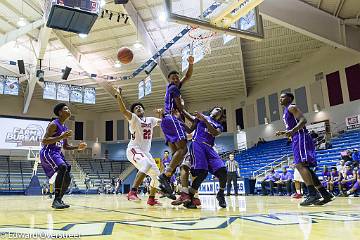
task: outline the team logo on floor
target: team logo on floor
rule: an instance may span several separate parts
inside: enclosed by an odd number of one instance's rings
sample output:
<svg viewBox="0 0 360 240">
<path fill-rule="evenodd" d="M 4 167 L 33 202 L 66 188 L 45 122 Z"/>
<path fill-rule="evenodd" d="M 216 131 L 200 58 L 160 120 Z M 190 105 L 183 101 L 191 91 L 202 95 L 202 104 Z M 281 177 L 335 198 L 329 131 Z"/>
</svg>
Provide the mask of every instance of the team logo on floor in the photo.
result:
<svg viewBox="0 0 360 240">
<path fill-rule="evenodd" d="M 314 224 L 321 223 L 321 221 L 332 221 L 341 222 L 360 221 L 360 213 L 340 211 L 332 212 L 299 213 L 276 213 L 272 214 L 242 215 L 222 217 L 207 217 L 198 219 L 180 220 L 161 220 L 157 221 L 153 220 L 129 221 L 90 222 L 65 224 L 62 228 L 57 229 L 35 228 L 12 226 L 0 226 L 0 236 L 2 235 L 15 237 L 16 236 L 28 236 L 30 237 L 39 236 L 64 237 L 71 238 L 91 236 L 97 236 L 112 235 L 115 224 L 120 224 L 157 228 L 168 230 L 185 231 L 220 229 L 226 228 L 236 221 L 249 221 L 255 224 L 263 224 L 277 226 L 303 224 Z"/>
</svg>

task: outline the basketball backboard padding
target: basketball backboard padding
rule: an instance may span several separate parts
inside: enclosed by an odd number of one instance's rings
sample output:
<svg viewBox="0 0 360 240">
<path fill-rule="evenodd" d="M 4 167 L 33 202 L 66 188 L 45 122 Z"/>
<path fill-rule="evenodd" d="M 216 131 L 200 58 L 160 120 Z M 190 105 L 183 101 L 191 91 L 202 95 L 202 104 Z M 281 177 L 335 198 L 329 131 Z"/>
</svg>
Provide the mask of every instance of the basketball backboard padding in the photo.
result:
<svg viewBox="0 0 360 240">
<path fill-rule="evenodd" d="M 226 26 L 212 24 L 211 20 L 216 14 L 220 14 L 222 10 L 228 6 L 232 2 L 231 0 L 227 1 L 201 0 L 197 1 L 189 0 L 165 0 L 165 6 L 169 20 L 182 24 L 199 27 L 203 29 L 207 29 L 214 32 L 221 33 L 225 33 L 231 35 L 233 35 L 252 40 L 261 40 L 264 38 L 263 23 L 257 7 L 256 7 L 247 14 L 241 17 L 237 22 L 233 23 L 230 27 Z M 243 26 L 242 22 L 250 22 L 252 23 L 250 27 L 246 29 Z M 255 0 L 247 0 L 251 2 Z"/>
</svg>

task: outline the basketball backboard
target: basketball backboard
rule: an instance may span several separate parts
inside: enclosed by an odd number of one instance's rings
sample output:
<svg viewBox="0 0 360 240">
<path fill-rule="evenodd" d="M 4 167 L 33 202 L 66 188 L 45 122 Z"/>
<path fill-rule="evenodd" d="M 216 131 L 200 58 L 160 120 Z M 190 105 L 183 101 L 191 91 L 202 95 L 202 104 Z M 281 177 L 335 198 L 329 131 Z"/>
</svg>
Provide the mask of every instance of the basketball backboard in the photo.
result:
<svg viewBox="0 0 360 240">
<path fill-rule="evenodd" d="M 214 32 L 220 32 L 252 40 L 259 40 L 264 38 L 262 19 L 257 6 L 264 0 L 200 0 L 196 1 L 190 0 L 165 0 L 166 11 L 170 20 L 183 24 L 194 26 L 204 29 L 208 29 Z"/>
</svg>

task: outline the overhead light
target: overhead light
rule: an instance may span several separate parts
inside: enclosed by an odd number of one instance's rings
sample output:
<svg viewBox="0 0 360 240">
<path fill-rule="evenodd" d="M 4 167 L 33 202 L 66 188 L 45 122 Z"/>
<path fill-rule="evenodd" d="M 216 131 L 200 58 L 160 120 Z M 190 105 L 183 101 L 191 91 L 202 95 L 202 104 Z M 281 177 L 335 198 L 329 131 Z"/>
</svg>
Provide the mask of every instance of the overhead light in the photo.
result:
<svg viewBox="0 0 360 240">
<path fill-rule="evenodd" d="M 25 19 L 26 18 L 20 17 L 17 23 L 17 24 L 19 27 L 23 27 L 26 26 L 27 22 Z"/>
<path fill-rule="evenodd" d="M 159 19 L 161 22 L 165 22 L 167 19 L 167 14 L 165 12 L 161 12 L 159 15 Z"/>
<path fill-rule="evenodd" d="M 106 1 L 105 0 L 101 0 L 100 3 L 100 7 L 104 7 L 106 3 Z"/>
<path fill-rule="evenodd" d="M 120 68 L 121 66 L 121 64 L 119 60 L 116 60 L 114 66 L 116 68 Z"/>
<path fill-rule="evenodd" d="M 318 104 L 314 104 L 313 106 L 314 108 L 314 112 L 318 113 L 320 110 L 320 109 Z"/>
<path fill-rule="evenodd" d="M 80 33 L 78 34 L 80 38 L 85 38 L 89 35 L 88 34 Z"/>
<path fill-rule="evenodd" d="M 269 123 L 267 116 L 266 118 L 265 116 L 264 121 L 265 125 L 268 125 Z"/>
<path fill-rule="evenodd" d="M 133 47 L 138 50 L 139 49 L 141 49 L 143 45 L 138 41 L 134 43 Z"/>
</svg>

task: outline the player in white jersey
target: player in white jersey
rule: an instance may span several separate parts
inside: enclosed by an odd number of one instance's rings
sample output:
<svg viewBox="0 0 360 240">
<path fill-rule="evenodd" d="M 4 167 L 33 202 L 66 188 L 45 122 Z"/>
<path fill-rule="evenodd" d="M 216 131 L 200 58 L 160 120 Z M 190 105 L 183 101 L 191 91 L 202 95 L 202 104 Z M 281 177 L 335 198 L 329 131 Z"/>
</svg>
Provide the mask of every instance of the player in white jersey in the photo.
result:
<svg viewBox="0 0 360 240">
<path fill-rule="evenodd" d="M 152 206 L 161 204 L 154 198 L 159 184 L 156 176 L 160 175 L 160 171 L 150 153 L 152 136 L 154 127 L 160 124 L 161 120 L 157 118 L 144 116 L 144 106 L 140 103 L 133 103 L 129 111 L 125 106 L 121 93 L 121 89 L 116 89 L 104 81 L 98 81 L 105 89 L 117 99 L 120 111 L 129 122 L 129 129 L 131 134 L 131 138 L 126 151 L 128 160 L 138 169 L 138 172 L 132 186 L 131 190 L 127 196 L 129 201 L 136 201 L 141 199 L 137 195 L 137 190 L 147 175 L 151 177 L 150 190 L 149 198 L 147 204 Z"/>
</svg>

